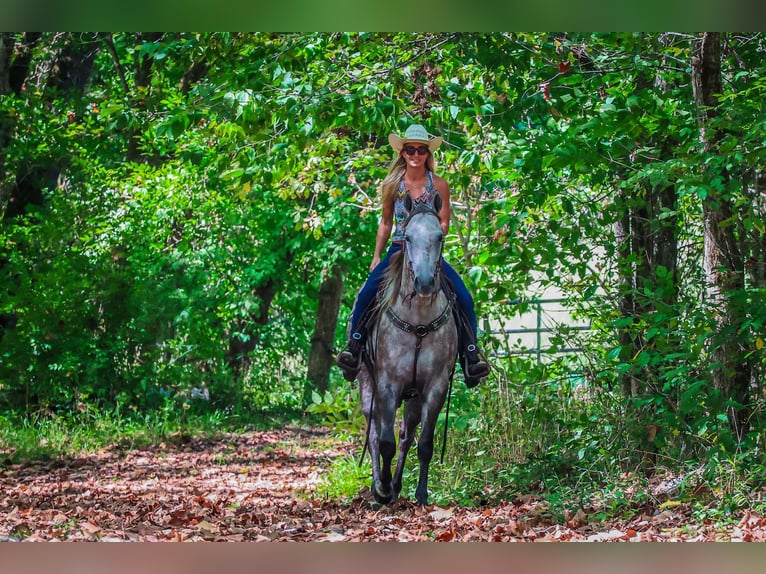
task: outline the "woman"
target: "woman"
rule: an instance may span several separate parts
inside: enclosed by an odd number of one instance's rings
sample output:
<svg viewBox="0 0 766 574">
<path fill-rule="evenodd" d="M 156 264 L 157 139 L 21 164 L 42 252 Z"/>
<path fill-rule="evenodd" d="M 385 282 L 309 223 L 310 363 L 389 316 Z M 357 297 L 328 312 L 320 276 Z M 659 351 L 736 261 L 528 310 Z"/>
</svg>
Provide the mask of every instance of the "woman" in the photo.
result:
<svg viewBox="0 0 766 574">
<path fill-rule="evenodd" d="M 371 273 L 358 295 L 352 314 L 350 326 L 350 336 L 347 346 L 338 356 L 337 362 L 347 380 L 353 381 L 361 366 L 361 355 L 365 335 L 362 319 L 375 298 L 392 254 L 402 249 L 404 237 L 404 224 L 408 214 L 404 201 L 405 194 L 409 194 L 413 202 L 426 202 L 433 207 L 433 199 L 437 191 L 443 200 L 439 214 L 444 235 L 448 233 L 451 214 L 449 186 L 444 179 L 434 174 L 434 163 L 432 152 L 441 145 L 443 138 L 430 136 L 423 126 L 414 123 L 406 131 L 403 138 L 393 134 L 389 134 L 389 143 L 397 153 L 381 186 L 382 214 L 376 238 L 375 249 L 370 267 Z M 442 259 L 442 270 L 454 287 L 458 306 L 468 323 L 467 328 L 459 329 L 461 342 L 460 359 L 466 384 L 470 387 L 476 386 L 489 372 L 489 365 L 480 355 L 476 345 L 477 324 L 473 300 L 464 283 L 451 266 Z M 390 237 L 392 241 L 385 258 L 381 259 L 381 255 Z"/>
</svg>

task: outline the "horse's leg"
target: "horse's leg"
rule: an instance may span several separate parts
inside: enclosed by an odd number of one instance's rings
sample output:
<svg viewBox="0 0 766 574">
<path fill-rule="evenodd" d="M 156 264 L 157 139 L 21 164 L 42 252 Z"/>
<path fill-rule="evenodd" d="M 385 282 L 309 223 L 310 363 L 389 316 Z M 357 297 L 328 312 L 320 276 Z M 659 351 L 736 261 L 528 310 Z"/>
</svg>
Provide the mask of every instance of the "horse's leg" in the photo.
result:
<svg viewBox="0 0 766 574">
<path fill-rule="evenodd" d="M 428 476 L 430 463 L 432 459 L 434 446 L 434 434 L 439 413 L 446 397 L 446 393 L 442 392 L 436 392 L 427 397 L 422 406 L 421 429 L 417 449 L 419 464 L 419 478 L 416 490 L 416 499 L 418 504 L 424 506 L 428 504 Z"/>
<path fill-rule="evenodd" d="M 390 388 L 383 387 L 376 397 L 376 414 L 375 418 L 378 434 L 378 448 L 382 463 L 379 475 L 379 480 L 373 482 L 373 493 L 377 501 L 383 504 L 387 504 L 395 501 L 395 494 L 392 487 L 391 463 L 396 451 L 396 445 L 394 431 L 394 424 L 396 412 L 396 399 Z"/>
<path fill-rule="evenodd" d="M 368 447 L 371 459 L 372 473 L 372 487 L 371 489 L 376 500 L 380 501 L 376 489 L 376 484 L 380 483 L 381 479 L 379 439 L 378 417 L 374 414 L 378 412 L 377 404 L 373 409 L 376 412 L 371 412 L 372 400 L 372 386 L 367 378 L 360 380 L 360 395 L 363 413 L 367 422 L 368 428 Z"/>
<path fill-rule="evenodd" d="M 421 401 L 417 398 L 413 398 L 405 402 L 403 417 L 401 423 L 399 439 L 399 451 L 397 463 L 393 479 L 393 487 L 395 495 L 397 498 L 402 489 L 402 478 L 407 455 L 414 440 L 416 428 L 420 421 L 421 410 L 422 406 Z"/>
</svg>

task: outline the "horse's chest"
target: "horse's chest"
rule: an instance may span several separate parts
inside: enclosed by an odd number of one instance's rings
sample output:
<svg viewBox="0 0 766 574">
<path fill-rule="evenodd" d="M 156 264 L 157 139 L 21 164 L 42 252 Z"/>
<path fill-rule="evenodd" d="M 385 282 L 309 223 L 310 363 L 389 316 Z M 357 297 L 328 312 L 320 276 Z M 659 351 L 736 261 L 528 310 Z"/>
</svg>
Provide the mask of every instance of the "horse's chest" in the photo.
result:
<svg viewBox="0 0 766 574">
<path fill-rule="evenodd" d="M 389 321 L 385 321 L 379 326 L 377 355 L 379 368 L 391 378 L 408 381 L 417 379 L 416 383 L 423 383 L 435 377 L 442 377 L 456 357 L 456 330 L 451 322 L 442 326 L 438 330 L 429 332 L 424 336 L 402 330 Z"/>
</svg>

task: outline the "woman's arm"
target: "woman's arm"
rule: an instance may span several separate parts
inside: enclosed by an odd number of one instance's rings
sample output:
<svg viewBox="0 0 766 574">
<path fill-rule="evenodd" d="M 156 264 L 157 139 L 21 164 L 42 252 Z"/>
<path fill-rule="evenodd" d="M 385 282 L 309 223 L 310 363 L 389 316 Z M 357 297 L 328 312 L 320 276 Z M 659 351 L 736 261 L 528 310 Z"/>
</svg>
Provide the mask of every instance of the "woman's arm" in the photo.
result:
<svg viewBox="0 0 766 574">
<path fill-rule="evenodd" d="M 450 191 L 448 184 L 443 178 L 434 175 L 434 186 L 441 196 L 442 202 L 442 206 L 439 213 L 442 229 L 445 236 L 448 234 L 451 216 Z"/>
<path fill-rule="evenodd" d="M 380 263 L 381 255 L 390 237 L 393 225 L 393 202 L 389 202 L 383 206 L 381 217 L 376 237 L 375 249 L 372 261 L 370 267 L 370 272 Z"/>
</svg>

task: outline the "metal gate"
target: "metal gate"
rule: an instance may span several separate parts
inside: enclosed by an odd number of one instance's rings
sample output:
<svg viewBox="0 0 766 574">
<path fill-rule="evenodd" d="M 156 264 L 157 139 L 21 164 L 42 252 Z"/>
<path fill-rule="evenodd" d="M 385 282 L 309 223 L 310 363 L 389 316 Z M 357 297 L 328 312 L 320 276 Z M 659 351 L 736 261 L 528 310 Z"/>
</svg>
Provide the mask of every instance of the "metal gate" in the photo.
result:
<svg viewBox="0 0 766 574">
<path fill-rule="evenodd" d="M 557 327 L 551 325 L 544 309 L 545 305 L 553 305 L 562 303 L 567 300 L 560 298 L 542 298 L 540 299 L 532 299 L 523 301 L 530 304 L 532 308 L 531 313 L 526 313 L 522 317 L 534 313 L 534 327 L 508 327 L 490 330 L 489 334 L 493 336 L 501 335 L 507 337 L 514 334 L 525 335 L 534 335 L 533 343 L 529 348 L 494 351 L 492 355 L 501 357 L 511 355 L 521 355 L 528 354 L 536 356 L 539 365 L 544 355 L 549 354 L 578 353 L 584 350 L 580 347 L 555 347 L 545 346 L 544 334 L 556 332 Z M 592 326 L 572 324 L 568 322 L 567 328 L 576 331 L 589 331 Z M 523 300 L 516 299 L 508 301 L 508 304 L 518 304 Z M 566 312 L 566 308 L 558 310 Z"/>
</svg>

